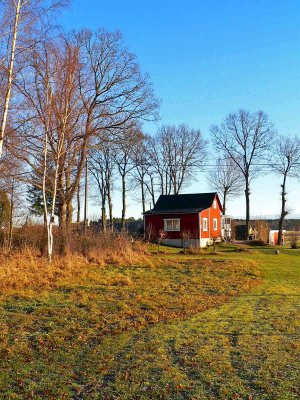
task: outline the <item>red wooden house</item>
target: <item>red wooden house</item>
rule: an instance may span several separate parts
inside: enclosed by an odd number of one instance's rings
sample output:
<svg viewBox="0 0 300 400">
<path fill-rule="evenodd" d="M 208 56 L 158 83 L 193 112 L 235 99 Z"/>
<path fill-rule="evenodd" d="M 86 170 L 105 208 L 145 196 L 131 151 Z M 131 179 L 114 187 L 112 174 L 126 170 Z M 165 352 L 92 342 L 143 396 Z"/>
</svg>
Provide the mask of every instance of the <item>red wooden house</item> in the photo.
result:
<svg viewBox="0 0 300 400">
<path fill-rule="evenodd" d="M 204 247 L 208 244 L 212 244 L 214 238 L 221 239 L 221 221 L 222 207 L 218 196 L 215 192 L 213 193 L 186 194 L 172 195 L 161 195 L 155 205 L 153 209 L 144 213 L 144 224 L 145 236 L 151 239 L 157 238 L 160 232 L 164 232 L 164 237 L 163 242 L 164 244 L 182 247 Z"/>
</svg>

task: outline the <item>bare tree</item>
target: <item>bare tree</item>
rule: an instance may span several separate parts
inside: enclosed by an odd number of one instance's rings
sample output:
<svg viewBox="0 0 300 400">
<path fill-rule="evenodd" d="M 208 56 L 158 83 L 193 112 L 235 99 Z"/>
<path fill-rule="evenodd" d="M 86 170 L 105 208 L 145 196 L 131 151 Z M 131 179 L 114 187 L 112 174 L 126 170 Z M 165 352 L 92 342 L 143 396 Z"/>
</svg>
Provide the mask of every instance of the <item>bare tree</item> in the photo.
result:
<svg viewBox="0 0 300 400">
<path fill-rule="evenodd" d="M 160 229 L 157 233 L 156 237 L 157 243 L 158 253 L 160 253 L 160 247 L 163 242 L 167 237 L 167 233 L 162 229 Z"/>
<path fill-rule="evenodd" d="M 244 184 L 244 180 L 239 169 L 237 169 L 236 164 L 228 157 L 224 159 L 220 158 L 217 161 L 215 169 L 207 174 L 207 181 L 210 188 L 218 193 L 221 197 L 222 201 L 223 215 L 227 214 L 226 213 L 226 207 L 228 199 L 240 196 Z"/>
<path fill-rule="evenodd" d="M 149 77 L 141 72 L 135 55 L 129 52 L 125 46 L 119 32 L 109 32 L 102 29 L 95 32 L 84 30 L 75 35 L 75 40 L 79 47 L 82 67 L 79 72 L 78 85 L 84 112 L 81 121 L 83 143 L 80 148 L 79 159 L 77 163 L 78 177 L 81 173 L 88 148 L 103 142 L 109 132 L 111 136 L 110 141 L 121 143 L 125 136 L 121 131 L 128 132 L 129 127 L 135 124 L 135 120 L 152 120 L 157 118 L 157 110 L 159 103 L 154 96 Z M 111 183 L 106 187 L 111 225 L 112 223 L 112 210 Z"/>
<path fill-rule="evenodd" d="M 8 117 L 12 95 L 13 85 L 17 75 L 27 66 L 25 61 L 28 57 L 28 54 L 34 44 L 41 40 L 49 29 L 52 24 L 52 20 L 49 16 L 53 17 L 53 12 L 60 8 L 67 3 L 66 1 L 48 0 L 8 0 L 0 3 L 0 35 L 1 39 L 0 50 L 0 81 L 2 89 L 0 93 L 0 157 L 2 156 L 3 148 L 3 144 L 7 131 Z"/>
<path fill-rule="evenodd" d="M 168 125 L 162 126 L 150 142 L 150 155 L 152 164 L 156 171 L 158 178 L 162 194 L 177 194 L 194 178 L 196 173 L 204 162 L 207 154 L 207 143 L 203 138 L 200 130 L 190 129 L 186 124 L 182 124 L 177 127 Z"/>
<path fill-rule="evenodd" d="M 112 193 L 112 189 L 113 183 L 116 164 L 115 163 L 115 149 L 109 141 L 103 143 L 103 144 L 93 148 L 89 153 L 89 169 L 94 180 L 97 186 L 101 201 L 101 210 L 102 228 L 105 232 L 107 228 L 107 222 L 106 205 L 108 202 L 110 226 L 110 229 L 113 230 L 113 214 Z"/>
<path fill-rule="evenodd" d="M 80 126 L 80 120 L 82 113 L 82 106 L 80 102 L 80 95 L 77 85 L 78 69 L 80 65 L 78 48 L 63 38 L 58 38 L 46 43 L 41 43 L 33 48 L 31 66 L 31 80 L 23 79 L 18 81 L 18 88 L 23 97 L 23 108 L 27 121 L 24 127 L 24 136 L 23 149 L 25 146 L 26 161 L 40 178 L 37 184 L 43 192 L 44 201 L 46 194 L 46 189 L 51 195 L 51 205 L 50 210 L 45 210 L 45 217 L 49 213 L 49 221 L 54 222 L 54 211 L 57 206 L 62 234 L 61 244 L 66 241 L 66 225 L 72 218 L 72 200 L 79 184 L 80 174 L 77 169 L 80 149 L 83 143 Z M 48 257 L 51 261 L 51 241 L 50 241 Z M 48 223 L 50 235 L 52 227 Z"/>
<path fill-rule="evenodd" d="M 189 230 L 185 230 L 181 232 L 181 240 L 184 251 L 189 247 L 189 242 L 193 237 L 193 235 L 191 231 Z"/>
<path fill-rule="evenodd" d="M 59 146 L 56 153 L 55 161 L 54 174 L 54 178 L 51 183 L 52 188 L 50 213 L 48 212 L 47 199 L 47 192 L 48 192 L 46 184 L 47 183 L 48 163 L 48 136 L 46 131 L 44 135 L 43 158 L 43 180 L 42 187 L 44 210 L 45 219 L 47 222 L 47 250 L 48 260 L 51 264 L 52 261 L 53 251 L 54 238 L 53 240 L 53 227 L 55 220 L 55 210 L 57 191 L 58 186 L 57 184 L 58 180 L 59 160 L 61 156 L 61 147 Z"/>
<path fill-rule="evenodd" d="M 149 157 L 147 136 L 141 135 L 140 139 L 134 144 L 131 156 L 131 161 L 134 167 L 131 173 L 132 181 L 134 189 L 139 188 L 140 192 L 140 196 L 136 196 L 142 204 L 142 210 L 144 214 L 146 210 L 146 201 L 149 195 L 150 195 L 154 205 L 155 200 L 154 187 L 154 183 L 153 170 L 151 165 L 151 161 Z"/>
<path fill-rule="evenodd" d="M 26 116 L 25 135 L 30 131 L 48 132 L 48 145 L 57 148 L 58 142 L 62 141 L 62 154 L 59 160 L 57 199 L 59 211 L 59 221 L 63 238 L 62 243 L 67 241 L 68 229 L 72 220 L 72 202 L 77 190 L 85 164 L 88 150 L 98 143 L 109 131 L 113 137 L 119 135 L 125 125 L 130 126 L 135 119 L 151 119 L 156 118 L 157 101 L 154 97 L 148 76 L 141 73 L 135 56 L 128 51 L 122 42 L 120 34 L 100 30 L 95 33 L 82 31 L 71 37 L 64 36 L 35 46 L 32 52 L 30 71 L 30 79 L 19 79 L 18 88 L 25 100 L 24 108 L 29 110 L 21 114 Z M 48 91 L 48 84 L 53 95 L 51 125 L 50 131 L 45 124 L 45 95 Z M 33 156 L 44 153 L 39 139 L 34 143 L 36 136 L 33 132 L 28 149 L 31 156 L 27 158 L 34 169 Z M 56 154 L 52 149 L 48 154 L 48 160 Z M 112 201 L 108 203 L 112 211 Z"/>
<path fill-rule="evenodd" d="M 23 182 L 25 174 L 24 165 L 10 153 L 8 145 L 6 146 L 3 153 L 3 156 L 0 161 L 0 182 L 1 192 L 6 194 L 9 205 L 9 210 L 7 223 L 8 233 L 6 243 L 6 247 L 10 250 L 12 246 L 14 223 L 24 217 L 26 210 L 24 206 L 24 186 Z"/>
<path fill-rule="evenodd" d="M 127 50 L 122 41 L 119 33 L 110 33 L 100 29 L 95 33 L 83 31 L 73 36 L 60 36 L 46 42 L 40 41 L 31 48 L 30 61 L 25 74 L 20 74 L 14 83 L 20 95 L 19 109 L 11 123 L 14 131 L 18 132 L 23 139 L 15 149 L 15 154 L 22 154 L 22 157 L 39 177 L 38 187 L 42 192 L 45 187 L 51 195 L 56 191 L 56 203 L 62 235 L 61 244 L 67 243 L 68 229 L 72 220 L 72 202 L 78 188 L 87 157 L 87 151 L 102 140 L 108 131 L 114 139 L 121 135 L 125 125 L 127 130 L 136 119 L 155 119 L 158 103 L 154 96 L 148 76 L 141 73 L 136 57 Z M 111 219 L 112 215 L 111 186 L 108 186 L 107 193 Z M 46 182 L 44 182 L 45 167 L 47 169 Z"/>
<path fill-rule="evenodd" d="M 134 125 L 135 126 L 129 126 L 127 130 L 123 130 L 123 136 L 120 140 L 115 149 L 115 161 L 121 180 L 122 204 L 121 229 L 125 231 L 126 211 L 126 194 L 128 190 L 127 183 L 127 177 L 136 166 L 132 163 L 132 159 L 134 152 L 135 144 L 140 142 L 142 138 L 142 134 L 138 126 Z"/>
<path fill-rule="evenodd" d="M 240 111 L 228 115 L 222 123 L 211 127 L 211 131 L 216 148 L 220 151 L 228 156 L 235 164 L 240 171 L 244 178 L 246 206 L 246 227 L 247 235 L 249 235 L 250 221 L 250 186 L 251 182 L 262 170 L 261 165 L 275 133 L 267 115 L 262 110 L 255 113 L 251 113 L 245 110 L 238 110 Z"/>
<path fill-rule="evenodd" d="M 278 224 L 278 228 L 279 232 L 278 237 L 278 245 L 283 245 L 283 226 L 284 220 L 288 212 L 286 208 L 286 201 L 287 203 L 286 195 L 286 191 L 287 179 L 290 178 L 300 177 L 300 140 L 296 137 L 292 138 L 283 136 L 279 136 L 275 144 L 274 148 L 274 152 L 270 161 L 270 165 L 275 172 L 282 177 L 281 190 L 281 212 Z"/>
</svg>

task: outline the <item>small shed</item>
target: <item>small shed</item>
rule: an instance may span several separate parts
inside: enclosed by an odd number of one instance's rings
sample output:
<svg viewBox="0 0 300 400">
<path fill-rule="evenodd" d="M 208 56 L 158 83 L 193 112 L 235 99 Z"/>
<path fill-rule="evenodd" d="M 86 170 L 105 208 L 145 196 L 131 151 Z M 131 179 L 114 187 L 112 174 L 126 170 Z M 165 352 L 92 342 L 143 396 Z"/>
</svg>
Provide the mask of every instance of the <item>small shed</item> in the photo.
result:
<svg viewBox="0 0 300 400">
<path fill-rule="evenodd" d="M 185 194 L 171 195 L 161 195 L 155 205 L 153 209 L 144 213 L 144 224 L 145 238 L 149 240 L 158 239 L 159 236 L 163 238 L 162 242 L 167 245 L 181 247 L 204 247 L 213 243 L 214 240 L 221 240 L 221 221 L 222 207 L 218 196 L 216 192 L 210 193 Z"/>
<path fill-rule="evenodd" d="M 269 235 L 269 244 L 272 245 L 276 245 L 278 244 L 278 240 L 279 230 L 270 230 Z M 283 235 L 283 244 L 284 242 L 285 237 L 285 233 L 286 231 L 284 230 L 282 231 Z"/>
</svg>

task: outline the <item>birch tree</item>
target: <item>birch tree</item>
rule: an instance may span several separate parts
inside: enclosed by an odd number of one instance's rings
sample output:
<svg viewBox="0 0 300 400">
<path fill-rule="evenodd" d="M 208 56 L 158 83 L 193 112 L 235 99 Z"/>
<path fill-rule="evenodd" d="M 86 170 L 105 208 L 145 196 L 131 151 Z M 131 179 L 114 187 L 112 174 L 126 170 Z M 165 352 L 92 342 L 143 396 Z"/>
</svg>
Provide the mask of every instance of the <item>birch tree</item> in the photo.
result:
<svg viewBox="0 0 300 400">
<path fill-rule="evenodd" d="M 75 86 L 75 77 L 78 66 L 78 51 L 65 41 L 59 40 L 55 42 L 42 43 L 33 50 L 31 69 L 32 78 L 29 82 L 25 80 L 18 82 L 18 88 L 23 97 L 24 113 L 28 114 L 28 122 L 25 127 L 23 147 L 27 162 L 40 180 L 35 183 L 43 193 L 44 212 L 47 223 L 48 243 L 48 257 L 51 262 L 53 247 L 52 229 L 54 221 L 56 206 L 59 210 L 59 215 L 61 219 L 61 209 L 66 204 L 63 190 L 65 181 L 69 184 L 68 179 L 70 171 L 65 167 L 70 165 L 70 161 L 75 162 L 77 155 L 77 150 L 79 139 L 75 140 L 79 135 L 77 124 L 80 114 L 78 110 L 78 91 Z M 50 198 L 50 209 L 47 208 L 47 193 Z M 61 224 L 62 229 L 66 226 Z"/>
<path fill-rule="evenodd" d="M 57 10 L 68 3 L 66 1 L 48 0 L 8 0 L 0 3 L 0 35 L 1 39 L 0 50 L 0 77 L 2 89 L 0 93 L 0 159 L 2 155 L 4 140 L 6 136 L 8 120 L 13 92 L 13 85 L 15 80 L 25 67 L 29 52 L 33 45 L 39 41 L 44 36 L 52 24 L 53 12 Z"/>
</svg>

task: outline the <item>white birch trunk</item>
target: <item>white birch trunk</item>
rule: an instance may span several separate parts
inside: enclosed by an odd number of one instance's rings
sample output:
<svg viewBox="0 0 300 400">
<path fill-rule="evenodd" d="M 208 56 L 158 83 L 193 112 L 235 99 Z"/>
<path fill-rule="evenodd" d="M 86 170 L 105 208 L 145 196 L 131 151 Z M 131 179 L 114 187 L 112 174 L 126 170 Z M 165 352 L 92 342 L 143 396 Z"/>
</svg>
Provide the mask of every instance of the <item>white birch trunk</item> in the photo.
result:
<svg viewBox="0 0 300 400">
<path fill-rule="evenodd" d="M 8 69 L 8 79 L 5 97 L 3 112 L 1 123 L 0 132 L 0 159 L 3 152 L 3 143 L 5 135 L 9 105 L 10 100 L 11 96 L 11 91 L 13 79 L 14 64 L 15 56 L 15 52 L 17 40 L 19 23 L 20 12 L 22 4 L 22 0 L 18 0 L 15 4 L 15 16 L 12 41 L 10 57 Z"/>
<path fill-rule="evenodd" d="M 50 214 L 48 213 L 46 192 L 47 192 L 46 184 L 47 168 L 48 138 L 47 133 L 45 133 L 44 150 L 44 160 L 43 183 L 43 193 L 44 211 L 47 223 L 47 252 L 48 260 L 51 264 L 53 255 L 53 242 L 54 244 L 53 235 L 53 228 L 55 216 L 55 208 L 57 192 L 57 184 L 59 164 L 57 159 L 56 161 L 54 179 L 53 185 L 52 202 L 51 207 Z"/>
<path fill-rule="evenodd" d="M 44 155 L 43 176 L 43 183 L 42 187 L 43 197 L 44 209 L 45 219 L 47 223 L 47 254 L 49 262 L 51 262 L 52 258 L 51 239 L 50 240 L 51 235 L 51 231 L 48 220 L 48 210 L 47 206 L 46 187 L 47 166 L 47 158 L 48 144 L 48 140 L 47 133 L 45 133 L 44 144 L 43 155 Z"/>
</svg>

